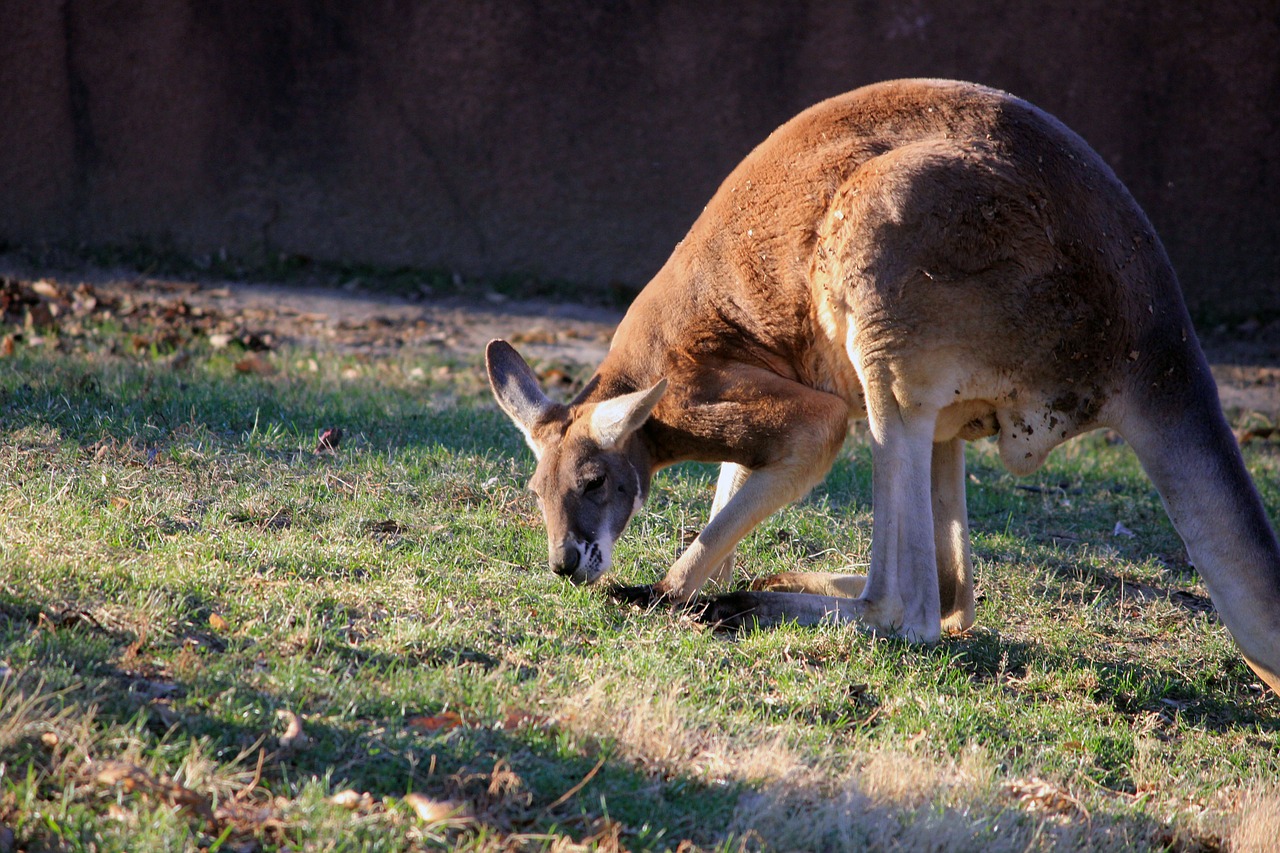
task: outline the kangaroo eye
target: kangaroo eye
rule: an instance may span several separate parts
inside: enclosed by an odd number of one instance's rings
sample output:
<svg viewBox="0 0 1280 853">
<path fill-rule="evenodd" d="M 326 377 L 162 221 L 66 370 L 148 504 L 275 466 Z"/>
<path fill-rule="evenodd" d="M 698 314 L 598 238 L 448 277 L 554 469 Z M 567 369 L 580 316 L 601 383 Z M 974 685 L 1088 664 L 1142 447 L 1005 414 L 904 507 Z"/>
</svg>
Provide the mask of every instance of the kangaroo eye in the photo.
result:
<svg viewBox="0 0 1280 853">
<path fill-rule="evenodd" d="M 584 494 L 588 494 L 597 491 L 603 487 L 605 483 L 605 476 L 599 476 L 597 477 L 593 477 L 584 484 L 583 489 Z"/>
</svg>

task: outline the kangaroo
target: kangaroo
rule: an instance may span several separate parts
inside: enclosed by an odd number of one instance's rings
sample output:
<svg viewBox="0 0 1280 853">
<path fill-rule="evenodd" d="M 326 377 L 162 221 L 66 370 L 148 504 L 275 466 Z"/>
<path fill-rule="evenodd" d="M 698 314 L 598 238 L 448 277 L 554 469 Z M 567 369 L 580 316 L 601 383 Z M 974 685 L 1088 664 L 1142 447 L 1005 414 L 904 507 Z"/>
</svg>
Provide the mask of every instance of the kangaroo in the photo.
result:
<svg viewBox="0 0 1280 853">
<path fill-rule="evenodd" d="M 1246 661 L 1271 688 L 1280 693 L 1280 547 L 1228 426 L 1166 252 L 1135 200 L 1095 151 L 1054 117 L 1007 93 L 958 81 L 902 80 L 871 85 L 817 104 L 777 129 L 730 174 L 662 268 L 634 300 L 593 378 L 568 406 L 552 402 L 515 349 L 497 339 L 485 351 L 492 392 L 538 457 L 531 484 L 545 517 L 551 569 L 579 584 L 593 583 L 609 569 L 613 544 L 646 498 L 654 471 L 685 460 L 722 463 L 709 522 L 657 585 L 618 589 L 620 597 L 690 603 L 705 586 L 729 583 L 736 543 L 772 512 L 803 495 L 826 475 L 855 418 L 867 419 L 872 447 L 872 545 L 867 575 L 783 573 L 743 591 L 702 600 L 703 619 L 728 625 L 846 621 L 927 644 L 974 624 L 974 591 L 965 496 L 964 441 L 995 435 L 1003 464 L 1019 476 L 1035 471 L 1053 447 L 1085 431 L 1108 426 L 1135 450 Z"/>
</svg>

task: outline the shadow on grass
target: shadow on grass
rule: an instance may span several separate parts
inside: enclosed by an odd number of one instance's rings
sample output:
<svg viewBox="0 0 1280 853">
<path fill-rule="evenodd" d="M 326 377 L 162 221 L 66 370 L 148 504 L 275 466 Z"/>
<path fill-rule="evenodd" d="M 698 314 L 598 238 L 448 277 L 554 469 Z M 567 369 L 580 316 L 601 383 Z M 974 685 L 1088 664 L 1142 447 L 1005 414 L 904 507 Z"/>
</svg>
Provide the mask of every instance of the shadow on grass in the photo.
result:
<svg viewBox="0 0 1280 853">
<path fill-rule="evenodd" d="M 349 437 L 371 448 L 440 447 L 455 453 L 486 454 L 495 450 L 512 456 L 523 451 L 518 435 L 492 405 L 457 407 L 451 388 L 423 385 L 389 391 L 374 377 L 320 381 L 282 376 L 222 375 L 189 367 L 178 369 L 160 360 L 85 353 L 52 356 L 23 349 L 9 359 L 0 373 L 0 434 L 35 428 L 56 430 L 61 439 L 86 447 L 105 438 L 160 449 L 205 435 L 232 445 L 255 445 L 269 452 L 287 448 L 313 448 L 321 430 L 336 425 Z M 477 383 L 483 370 L 476 361 Z"/>
<path fill-rule="evenodd" d="M 692 778 L 662 779 L 627 761 L 612 757 L 609 742 L 565 741 L 553 720 L 486 720 L 463 709 L 456 718 L 429 703 L 397 713 L 354 707 L 331 723 L 311 717 L 306 703 L 281 692 L 261 689 L 215 665 L 201 666 L 201 660 L 226 654 L 253 666 L 250 640 L 214 640 L 201 632 L 182 629 L 166 642 L 187 657 L 188 678 L 158 672 L 137 649 L 145 639 L 106 624 L 75 606 L 54 614 L 40 602 L 0 592 L 0 659 L 18 657 L 16 646 L 25 645 L 26 673 L 41 672 L 44 690 L 57 692 L 58 702 L 81 709 L 95 706 L 94 729 L 109 736 L 96 746 L 95 761 L 113 761 L 106 744 L 141 740 L 144 756 L 164 742 L 203 739 L 216 759 L 226 762 L 250 749 L 250 769 L 259 744 L 266 754 L 260 786 L 286 799 L 312 779 L 370 794 L 379 801 L 415 792 L 440 800 L 464 800 L 481 828 L 505 834 L 561 833 L 582 840 L 600 833 L 603 818 L 620 823 L 623 844 L 629 848 L 673 848 L 686 838 L 705 845 L 722 843 L 740 794 L 738 786 L 710 785 Z M 337 650 L 356 667 L 473 666 L 482 672 L 497 664 L 493 657 L 469 648 L 439 648 L 406 659 L 332 646 Z M 305 746 L 281 747 L 276 711 L 295 711 L 303 720 Z M 49 771 L 48 758 L 30 745 L 11 744 L 0 757 L 16 769 L 29 757 Z"/>
<path fill-rule="evenodd" d="M 1089 677 L 1088 696 L 1095 702 L 1111 706 L 1116 712 L 1132 718 L 1155 713 L 1171 723 L 1176 716 L 1188 727 L 1215 732 L 1280 732 L 1280 716 L 1257 712 L 1256 696 L 1246 695 L 1243 686 L 1256 680 L 1242 661 L 1232 671 L 1192 680 L 1173 667 L 1155 667 L 1128 661 L 1085 659 L 1023 641 L 1012 641 L 987 631 L 977 631 L 966 637 L 943 641 L 955 665 L 964 670 L 975 683 L 1006 683 L 1014 690 L 1032 666 L 1043 671 L 1085 671 Z"/>
<path fill-rule="evenodd" d="M 832 836 L 861 845 L 887 831 L 891 839 L 925 829 L 916 808 L 872 803 L 858 793 L 752 791 L 738 784 L 710 784 L 692 776 L 659 771 L 612 755 L 610 743 L 563 735 L 553 721 L 488 719 L 430 703 L 397 710 L 377 696 L 366 696 L 335 715 L 330 686 L 267 689 L 248 675 L 259 659 L 250 638 L 219 638 L 190 626 L 207 623 L 207 605 L 197 596 L 184 600 L 184 622 L 148 648 L 138 649 L 143 638 L 90 616 L 91 609 L 70 605 L 59 613 L 22 594 L 0 593 L 0 658 L 24 658 L 28 672 L 48 672 L 47 687 L 66 690 L 58 701 L 74 706 L 98 705 L 94 728 L 103 735 L 95 760 L 111 760 L 102 744 L 142 740 L 143 755 L 168 742 L 169 761 L 177 761 L 171 745 L 193 739 L 203 740 L 217 759 L 226 762 L 261 743 L 267 754 L 260 785 L 288 799 L 310 780 L 367 792 L 380 800 L 417 792 L 438 799 L 466 800 L 480 825 L 490 832 L 521 835 L 560 833 L 582 840 L 599 834 L 605 816 L 623 826 L 621 843 L 629 849 L 670 849 L 686 838 L 704 846 L 737 845 L 727 829 L 743 818 L 744 804 L 762 804 L 768 816 L 816 807 L 821 820 L 833 820 Z M 326 637 L 306 654 L 309 660 L 331 661 L 322 680 L 333 684 L 374 671 L 419 667 L 475 668 L 477 678 L 501 665 L 495 657 L 472 647 L 433 647 L 405 657 L 371 652 Z M 1034 645 L 982 632 L 946 642 L 938 649 L 976 682 L 1016 679 L 1030 667 L 1080 666 Z M 1095 664 L 1099 695 L 1118 694 L 1144 684 L 1155 690 L 1177 674 L 1135 665 Z M 1204 714 L 1198 725 L 1219 730 L 1274 731 L 1275 723 L 1222 713 L 1226 705 L 1210 703 L 1189 712 Z M 997 838 L 986 816 L 932 809 L 933 819 L 948 821 L 948 838 Z M 308 742 L 290 750 L 279 746 L 278 710 L 300 714 Z M 1118 816 L 1130 838 L 1152 838 L 1167 829 L 1140 813 Z M 166 654 L 187 659 L 177 672 L 149 670 L 147 661 Z M 1080 827 L 1053 821 L 1045 837 L 1067 838 Z M 22 767 L 23 749 L 0 752 L 0 760 Z M 1103 779 L 1122 790 L 1124 781 Z M 782 832 L 796 831 L 784 821 Z"/>
</svg>

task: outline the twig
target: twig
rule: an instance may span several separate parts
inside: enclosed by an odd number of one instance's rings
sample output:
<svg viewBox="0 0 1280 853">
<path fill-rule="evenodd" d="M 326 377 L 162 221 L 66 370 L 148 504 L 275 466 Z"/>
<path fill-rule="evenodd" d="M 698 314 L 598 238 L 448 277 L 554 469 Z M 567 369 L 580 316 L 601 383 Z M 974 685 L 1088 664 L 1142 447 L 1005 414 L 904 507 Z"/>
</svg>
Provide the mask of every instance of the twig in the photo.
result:
<svg viewBox="0 0 1280 853">
<path fill-rule="evenodd" d="M 544 816 L 552 810 L 565 802 L 580 791 L 592 779 L 605 763 L 606 757 L 602 756 L 595 766 L 575 785 L 542 810 L 541 815 Z"/>
<path fill-rule="evenodd" d="M 256 788 L 261 779 L 265 755 L 265 751 L 260 747 L 256 770 L 254 776 L 249 785 L 236 793 L 232 801 L 239 802 Z"/>
<path fill-rule="evenodd" d="M 468 547 L 478 556 L 489 562 L 500 564 L 511 568 L 523 570 L 528 567 L 497 558 L 485 553 L 474 546 L 470 545 Z"/>
</svg>

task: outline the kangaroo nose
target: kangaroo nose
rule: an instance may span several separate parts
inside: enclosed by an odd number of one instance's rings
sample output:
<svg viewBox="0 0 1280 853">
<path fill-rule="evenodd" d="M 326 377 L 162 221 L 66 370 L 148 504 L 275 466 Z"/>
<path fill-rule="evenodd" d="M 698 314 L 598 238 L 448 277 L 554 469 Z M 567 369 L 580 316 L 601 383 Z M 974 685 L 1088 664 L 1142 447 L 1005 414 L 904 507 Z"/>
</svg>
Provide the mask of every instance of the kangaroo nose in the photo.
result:
<svg viewBox="0 0 1280 853">
<path fill-rule="evenodd" d="M 571 576 L 577 569 L 580 561 L 580 554 L 578 548 L 571 546 L 564 548 L 553 558 L 552 565 L 553 571 L 560 576 L 567 577 Z"/>
</svg>

